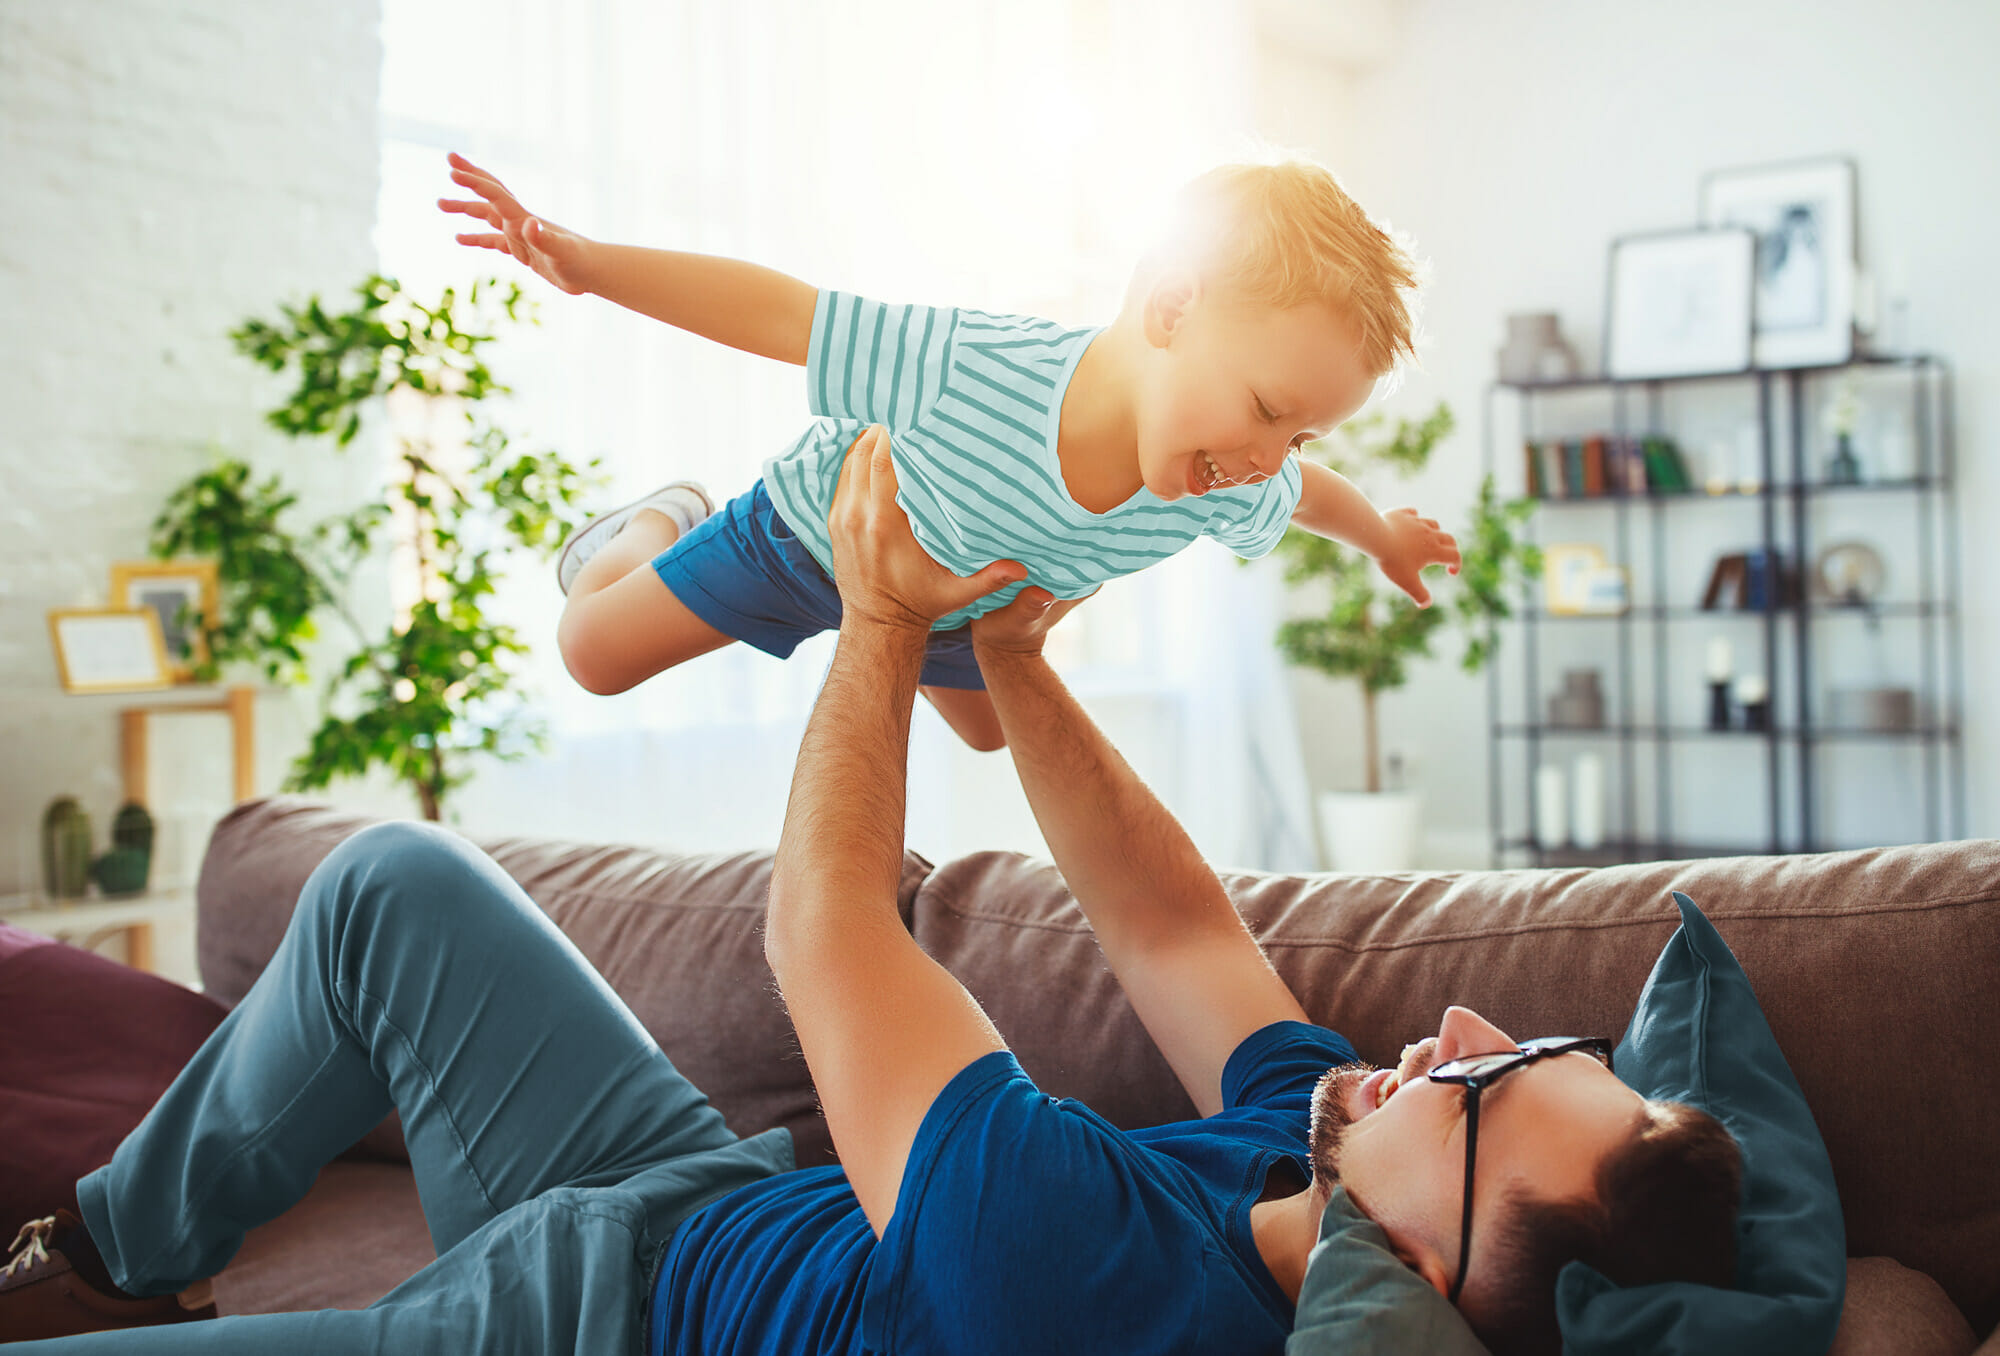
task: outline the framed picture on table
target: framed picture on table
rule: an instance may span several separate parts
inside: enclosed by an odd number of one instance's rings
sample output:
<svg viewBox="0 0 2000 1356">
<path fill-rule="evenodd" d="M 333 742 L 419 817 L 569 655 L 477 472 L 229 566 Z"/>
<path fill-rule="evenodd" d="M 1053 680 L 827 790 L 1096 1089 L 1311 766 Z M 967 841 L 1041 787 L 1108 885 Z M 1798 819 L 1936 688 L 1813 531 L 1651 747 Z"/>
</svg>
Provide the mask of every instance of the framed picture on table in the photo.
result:
<svg viewBox="0 0 2000 1356">
<path fill-rule="evenodd" d="M 1617 380 L 1743 372 L 1750 366 L 1752 354 L 1752 272 L 1756 237 L 1744 227 L 1712 230 L 1682 230 L 1626 236 L 1612 242 L 1607 307 L 1605 372 Z"/>
<path fill-rule="evenodd" d="M 56 609 L 47 614 L 62 690 L 72 693 L 128 692 L 164 689 L 174 682 L 156 612 L 143 608 L 125 609 Z"/>
<path fill-rule="evenodd" d="M 1855 165 L 1850 159 L 1832 157 L 1711 172 L 1701 182 L 1700 220 L 1709 227 L 1745 227 L 1756 233 L 1754 358 L 1761 368 L 1830 365 L 1847 362 L 1854 354 L 1856 240 Z"/>
<path fill-rule="evenodd" d="M 216 561 L 191 559 L 116 563 L 111 566 L 110 603 L 116 609 L 144 608 L 156 614 L 174 682 L 193 682 L 195 669 L 207 660 L 205 629 L 218 613 L 218 571 Z"/>
</svg>

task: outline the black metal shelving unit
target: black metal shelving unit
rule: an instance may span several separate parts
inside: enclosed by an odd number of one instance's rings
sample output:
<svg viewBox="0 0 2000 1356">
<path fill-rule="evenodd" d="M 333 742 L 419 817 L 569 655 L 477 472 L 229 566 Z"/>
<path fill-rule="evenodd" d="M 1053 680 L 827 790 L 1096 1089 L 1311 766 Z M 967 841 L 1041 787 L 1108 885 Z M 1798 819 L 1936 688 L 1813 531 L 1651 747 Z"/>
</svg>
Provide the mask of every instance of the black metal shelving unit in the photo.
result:
<svg viewBox="0 0 2000 1356">
<path fill-rule="evenodd" d="M 1664 406 L 1676 387 L 1746 387 L 1755 405 L 1761 472 L 1755 487 L 1541 499 L 1527 531 L 1534 541 L 1566 514 L 1610 512 L 1600 549 L 1633 580 L 1631 605 L 1621 613 L 1580 616 L 1545 612 L 1537 585 L 1495 635 L 1502 643 L 1488 677 L 1491 832 L 1496 865 L 1581 865 L 1748 853 L 1808 852 L 1861 844 L 1830 841 L 1821 823 L 1821 764 L 1828 745 L 1911 746 L 1923 760 L 1922 835 L 1933 840 L 1964 834 L 1963 693 L 1951 375 L 1933 356 L 1861 357 L 1840 365 L 1640 380 L 1584 379 L 1487 387 L 1482 434 L 1484 469 L 1495 473 L 1498 401 L 1518 400 L 1520 441 L 1534 441 L 1542 405 L 1571 396 L 1611 397 L 1610 437 L 1673 436 Z M 1688 535 L 1684 515 L 1701 515 L 1731 501 L 1756 505 L 1756 546 L 1798 568 L 1799 597 L 1785 605 L 1772 579 L 1754 615 L 1773 715 L 1766 730 L 1718 730 L 1671 717 L 1669 658 L 1676 628 L 1726 614 L 1668 600 L 1669 552 Z M 1920 654 L 1915 727 L 1896 731 L 1831 727 L 1817 717 L 1814 642 L 1833 629 L 1889 620 L 1915 627 Z M 1836 484 L 1816 475 L 1808 446 L 1808 393 L 1848 372 L 1907 379 L 1914 466 L 1895 478 Z M 1908 514 L 1915 559 L 1898 562 L 1916 582 L 1914 595 L 1859 608 L 1815 599 L 1810 584 L 1818 507 L 1851 499 L 1877 515 Z M 1606 752 L 1607 838 L 1590 851 L 1538 842 L 1535 770 L 1551 746 L 1567 751 L 1594 748 Z M 1692 840 L 1674 830 L 1675 764 L 1685 762 L 1690 786 L 1727 776 L 1706 753 L 1745 746 L 1762 749 L 1763 826 Z M 1542 719 L 1545 631 L 1596 627 L 1604 637 L 1592 654 L 1616 675 L 1601 728 L 1554 725 Z M 1642 598 L 1636 550 L 1643 536 L 1648 557 Z M 1638 693 L 1644 663 L 1650 664 L 1650 693 Z M 1507 696 L 1509 670 L 1521 690 Z"/>
</svg>

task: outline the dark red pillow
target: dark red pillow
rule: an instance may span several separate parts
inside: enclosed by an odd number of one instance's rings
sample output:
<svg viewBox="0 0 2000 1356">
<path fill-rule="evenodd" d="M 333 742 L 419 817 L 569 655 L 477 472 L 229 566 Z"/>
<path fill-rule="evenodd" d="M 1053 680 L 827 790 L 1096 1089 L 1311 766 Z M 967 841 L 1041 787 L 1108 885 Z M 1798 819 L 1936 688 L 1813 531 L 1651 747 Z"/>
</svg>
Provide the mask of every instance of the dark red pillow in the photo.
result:
<svg viewBox="0 0 2000 1356">
<path fill-rule="evenodd" d="M 0 1040 L 0 1210 L 0 1228 L 10 1234 L 22 1222 L 76 1206 L 75 1182 L 106 1162 L 226 1013 L 210 998 L 94 954 L 0 923 L 0 1008 L 7 1016 Z"/>
</svg>

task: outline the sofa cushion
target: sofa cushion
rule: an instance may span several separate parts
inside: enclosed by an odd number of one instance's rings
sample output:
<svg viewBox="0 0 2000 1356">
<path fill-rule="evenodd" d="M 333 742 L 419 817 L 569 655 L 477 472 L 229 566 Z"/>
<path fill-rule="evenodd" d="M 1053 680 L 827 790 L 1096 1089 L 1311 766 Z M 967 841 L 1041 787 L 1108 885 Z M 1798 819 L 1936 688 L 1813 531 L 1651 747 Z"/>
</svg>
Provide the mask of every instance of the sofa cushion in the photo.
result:
<svg viewBox="0 0 2000 1356">
<path fill-rule="evenodd" d="M 223 1007 L 202 995 L 97 955 L 0 922 L 0 994 L 5 994 L 12 1027 L 0 1049 L 0 1217 L 9 1234 L 18 1223 L 63 1209 L 76 1211 L 75 1181 L 108 1161 L 119 1142 L 133 1129 L 224 1015 Z"/>
<path fill-rule="evenodd" d="M 1742 1146 L 1742 1183 L 1733 1289 L 1680 1283 L 1622 1287 L 1581 1262 L 1565 1267 L 1556 1292 L 1565 1350 L 1579 1356 L 1612 1356 L 1641 1351 L 1702 1353 L 1714 1356 L 1821 1356 L 1838 1328 L 1846 1267 L 1840 1212 L 1829 1163 L 1810 1111 L 1758 1006 L 1757 998 L 1727 945 L 1686 894 L 1675 892 L 1683 923 L 1656 961 L 1613 1062 L 1618 1078 L 1647 1098 L 1689 1103 L 1721 1119 Z"/>
<path fill-rule="evenodd" d="M 1848 1258 L 1844 1302 L 1837 1334 L 1827 1356 L 1969 1356 L 1978 1341 L 1970 1325 L 1935 1280 L 1888 1257 Z"/>
<path fill-rule="evenodd" d="M 239 1251 L 213 1283 L 219 1313 L 234 1314 L 366 1308 L 436 1258 L 409 1165 L 349 1160 L 327 1164 L 303 1199 L 283 1215 L 248 1232 Z"/>
</svg>

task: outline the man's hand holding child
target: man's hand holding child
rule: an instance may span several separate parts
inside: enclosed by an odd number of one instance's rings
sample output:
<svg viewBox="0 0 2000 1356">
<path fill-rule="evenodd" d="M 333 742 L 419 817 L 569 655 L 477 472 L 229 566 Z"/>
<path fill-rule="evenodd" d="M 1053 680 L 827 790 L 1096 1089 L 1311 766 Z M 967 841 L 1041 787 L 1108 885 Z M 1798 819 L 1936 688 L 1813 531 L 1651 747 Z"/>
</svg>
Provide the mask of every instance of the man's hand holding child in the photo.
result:
<svg viewBox="0 0 2000 1356">
<path fill-rule="evenodd" d="M 896 501 L 897 485 L 888 432 L 879 425 L 871 425 L 848 447 L 828 522 L 835 563 L 834 576 L 844 610 L 883 625 L 927 634 L 932 622 L 1026 576 L 1025 566 L 1014 560 L 997 561 L 964 578 L 934 560 L 916 540 L 906 513 Z"/>
</svg>

